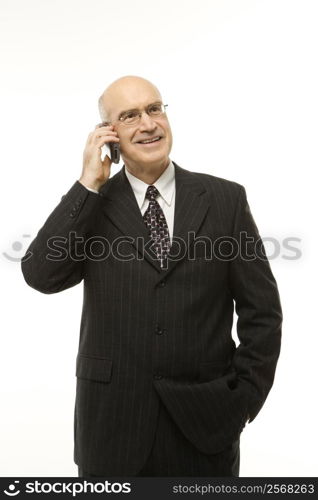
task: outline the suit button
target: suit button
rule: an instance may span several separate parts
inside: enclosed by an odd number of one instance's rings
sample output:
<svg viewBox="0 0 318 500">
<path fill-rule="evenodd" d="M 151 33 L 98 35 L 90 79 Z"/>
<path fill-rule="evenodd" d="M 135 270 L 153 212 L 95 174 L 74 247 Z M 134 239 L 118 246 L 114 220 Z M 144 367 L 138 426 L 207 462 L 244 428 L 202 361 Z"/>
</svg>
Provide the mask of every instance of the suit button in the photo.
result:
<svg viewBox="0 0 318 500">
<path fill-rule="evenodd" d="M 162 335 L 162 334 L 166 333 L 167 330 L 165 329 L 160 328 L 159 325 L 156 328 L 155 333 L 158 335 Z"/>
<path fill-rule="evenodd" d="M 163 281 L 159 282 L 158 286 L 161 287 L 165 287 L 166 283 L 166 281 L 165 280 L 161 280 Z"/>
<path fill-rule="evenodd" d="M 160 380 L 164 377 L 160 374 L 154 374 L 153 377 L 155 380 Z"/>
</svg>

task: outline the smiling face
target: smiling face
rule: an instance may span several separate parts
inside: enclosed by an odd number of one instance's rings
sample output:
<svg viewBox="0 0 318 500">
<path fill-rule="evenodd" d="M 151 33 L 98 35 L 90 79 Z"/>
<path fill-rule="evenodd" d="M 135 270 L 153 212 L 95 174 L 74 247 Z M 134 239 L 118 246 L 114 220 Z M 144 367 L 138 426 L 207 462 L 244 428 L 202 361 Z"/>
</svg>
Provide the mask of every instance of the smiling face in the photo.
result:
<svg viewBox="0 0 318 500">
<path fill-rule="evenodd" d="M 139 77 L 123 77 L 112 84 L 108 87 L 101 98 L 101 104 L 106 114 L 107 120 L 113 124 L 120 140 L 120 147 L 121 155 L 128 170 L 134 175 L 145 170 L 155 172 L 163 171 L 169 163 L 169 156 L 172 145 L 172 135 L 169 122 L 165 113 L 158 116 L 149 116 L 144 110 L 152 111 L 151 105 L 156 106 L 162 103 L 162 98 L 157 88 L 147 80 Z M 126 124 L 118 119 L 125 113 L 133 110 L 143 111 L 142 115 L 139 121 L 133 124 Z"/>
</svg>

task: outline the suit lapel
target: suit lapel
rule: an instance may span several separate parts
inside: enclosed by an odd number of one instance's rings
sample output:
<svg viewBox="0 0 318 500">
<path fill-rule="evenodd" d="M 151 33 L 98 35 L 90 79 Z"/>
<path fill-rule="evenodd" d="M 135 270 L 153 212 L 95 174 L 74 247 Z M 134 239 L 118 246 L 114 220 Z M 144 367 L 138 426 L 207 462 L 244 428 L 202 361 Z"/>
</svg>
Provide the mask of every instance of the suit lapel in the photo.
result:
<svg viewBox="0 0 318 500">
<path fill-rule="evenodd" d="M 134 193 L 126 176 L 124 167 L 103 186 L 100 193 L 105 199 L 103 207 L 104 215 L 108 217 L 121 233 L 126 236 L 142 257 L 146 259 L 160 274 L 160 279 L 169 273 L 185 256 L 185 244 L 188 250 L 188 233 L 195 234 L 199 228 L 209 207 L 209 203 L 205 196 L 206 190 L 195 174 L 183 169 L 173 162 L 175 166 L 175 177 L 176 185 L 173 241 L 167 270 L 162 270 L 154 252 L 150 249 L 151 241 L 147 228 L 143 221 Z M 146 246 L 146 252 L 143 247 Z"/>
<path fill-rule="evenodd" d="M 164 273 L 168 275 L 177 264 L 185 258 L 191 244 L 189 235 L 194 237 L 202 223 L 209 207 L 209 203 L 204 186 L 195 174 L 179 167 L 175 162 L 175 168 L 176 190 L 174 222 L 173 241 L 170 253 L 168 268 Z"/>
<path fill-rule="evenodd" d="M 150 248 L 151 244 L 151 240 L 146 226 L 143 221 L 142 216 L 133 191 L 125 173 L 124 165 L 121 170 L 104 185 L 100 192 L 105 199 L 105 203 L 103 207 L 104 215 L 106 215 L 120 231 L 137 250 L 141 257 L 145 258 L 158 272 L 161 272 L 160 265 L 156 258 L 155 252 Z M 146 244 L 147 252 L 144 252 L 143 248 Z"/>
</svg>

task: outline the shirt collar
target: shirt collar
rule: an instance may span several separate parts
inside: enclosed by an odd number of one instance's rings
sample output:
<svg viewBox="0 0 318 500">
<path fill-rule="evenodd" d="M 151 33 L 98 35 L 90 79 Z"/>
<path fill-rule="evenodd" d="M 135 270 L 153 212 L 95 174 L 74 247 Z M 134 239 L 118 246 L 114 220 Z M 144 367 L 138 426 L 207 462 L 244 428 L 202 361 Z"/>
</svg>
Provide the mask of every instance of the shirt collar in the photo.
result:
<svg viewBox="0 0 318 500">
<path fill-rule="evenodd" d="M 158 189 L 160 195 L 170 207 L 172 200 L 175 188 L 175 169 L 171 160 L 168 166 L 161 175 L 155 182 L 153 185 Z M 125 166 L 125 172 L 128 179 L 134 192 L 139 208 L 141 208 L 144 202 L 147 189 L 149 185 L 147 184 L 130 173 Z"/>
</svg>

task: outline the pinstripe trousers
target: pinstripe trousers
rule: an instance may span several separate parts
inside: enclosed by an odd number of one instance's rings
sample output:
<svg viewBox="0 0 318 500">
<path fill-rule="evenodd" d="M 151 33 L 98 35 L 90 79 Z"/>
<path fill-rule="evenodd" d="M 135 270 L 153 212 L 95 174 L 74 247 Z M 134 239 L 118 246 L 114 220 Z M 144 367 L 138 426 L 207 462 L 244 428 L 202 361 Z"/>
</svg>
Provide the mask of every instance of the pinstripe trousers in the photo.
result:
<svg viewBox="0 0 318 500">
<path fill-rule="evenodd" d="M 160 402 L 160 407 L 155 435 L 150 453 L 142 469 L 135 475 L 141 477 L 203 477 L 239 477 L 240 455 L 239 439 L 235 441 L 222 452 L 215 454 L 205 454 L 201 452 L 188 440 L 185 437 L 167 411 L 164 405 Z M 99 477 L 82 470 L 79 466 L 78 471 L 79 477 Z"/>
</svg>

